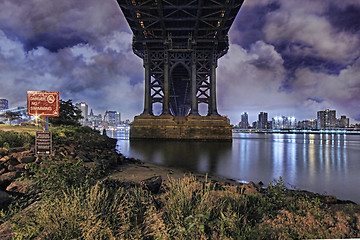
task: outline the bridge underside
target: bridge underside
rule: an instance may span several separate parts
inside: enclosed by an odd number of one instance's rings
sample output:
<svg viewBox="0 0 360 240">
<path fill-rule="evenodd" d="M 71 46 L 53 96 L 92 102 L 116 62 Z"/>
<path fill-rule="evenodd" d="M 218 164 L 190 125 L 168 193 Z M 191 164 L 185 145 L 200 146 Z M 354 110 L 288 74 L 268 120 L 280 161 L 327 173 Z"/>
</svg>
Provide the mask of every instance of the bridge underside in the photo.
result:
<svg viewBox="0 0 360 240">
<path fill-rule="evenodd" d="M 157 125 L 154 121 L 165 123 L 161 118 L 154 116 L 154 105 L 161 105 L 161 113 L 155 112 L 166 118 L 173 117 L 174 122 L 181 125 L 174 117 L 182 117 L 199 116 L 198 104 L 207 104 L 207 116 L 219 116 L 216 104 L 216 76 L 217 60 L 227 53 L 229 44 L 227 34 L 244 0 L 117 0 L 120 7 L 133 33 L 133 52 L 142 59 L 145 70 L 145 87 L 144 110 L 141 116 L 135 118 L 130 131 L 141 133 L 136 130 L 141 124 L 141 129 L 145 129 L 143 125 L 139 122 L 141 118 L 152 119 L 152 127 Z M 204 117 L 197 119 L 199 127 L 203 126 Z M 142 138 L 137 134 L 131 134 L 131 138 Z M 193 120 L 184 122 L 194 124 Z M 208 118 L 207 123 L 213 118 Z"/>
</svg>

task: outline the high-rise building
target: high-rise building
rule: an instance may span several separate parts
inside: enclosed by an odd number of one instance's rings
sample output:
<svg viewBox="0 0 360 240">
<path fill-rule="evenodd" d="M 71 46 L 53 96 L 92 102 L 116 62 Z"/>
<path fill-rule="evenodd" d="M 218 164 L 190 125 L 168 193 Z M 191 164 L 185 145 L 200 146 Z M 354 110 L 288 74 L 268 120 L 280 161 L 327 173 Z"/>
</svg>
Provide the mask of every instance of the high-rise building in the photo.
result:
<svg viewBox="0 0 360 240">
<path fill-rule="evenodd" d="M 80 102 L 82 103 L 77 103 L 76 106 L 77 107 L 81 110 L 81 115 L 83 116 L 83 120 L 86 121 L 88 118 L 88 105 L 84 102 Z"/>
<path fill-rule="evenodd" d="M 298 127 L 301 129 L 306 130 L 313 130 L 317 129 L 317 120 L 315 119 L 311 120 L 307 120 L 299 121 Z"/>
<path fill-rule="evenodd" d="M 0 99 L 0 110 L 3 110 L 8 109 L 8 100 L 6 99 Z"/>
<path fill-rule="evenodd" d="M 248 117 L 248 113 L 246 112 L 244 112 L 241 116 L 241 121 L 239 125 L 240 128 L 244 129 L 248 129 L 249 127 Z"/>
<path fill-rule="evenodd" d="M 336 116 L 336 110 L 332 110 L 326 109 L 327 110 L 317 112 L 317 119 L 318 129 L 332 129 L 336 128 L 337 121 Z"/>
<path fill-rule="evenodd" d="M 258 124 L 257 128 L 260 129 L 268 129 L 268 113 L 264 112 L 260 112 L 260 114 L 258 116 Z"/>
<path fill-rule="evenodd" d="M 337 127 L 340 128 L 348 128 L 350 125 L 349 117 L 348 119 L 344 114 L 339 120 L 338 118 Z"/>
<path fill-rule="evenodd" d="M 284 116 L 280 117 L 274 117 L 272 120 L 272 129 L 295 129 L 297 125 L 295 117 L 289 117 Z"/>
<path fill-rule="evenodd" d="M 121 121 L 121 116 L 120 112 L 112 111 L 106 111 L 104 117 L 104 122 L 105 122 L 110 125 L 112 125 L 119 124 Z"/>
</svg>

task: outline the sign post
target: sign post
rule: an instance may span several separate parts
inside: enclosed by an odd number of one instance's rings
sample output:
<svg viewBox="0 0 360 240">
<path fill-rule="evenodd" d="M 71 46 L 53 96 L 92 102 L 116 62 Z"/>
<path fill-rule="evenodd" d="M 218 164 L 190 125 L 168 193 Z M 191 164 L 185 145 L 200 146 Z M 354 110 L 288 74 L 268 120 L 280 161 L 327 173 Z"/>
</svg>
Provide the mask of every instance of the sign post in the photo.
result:
<svg viewBox="0 0 360 240">
<path fill-rule="evenodd" d="M 59 117 L 59 92 L 37 91 L 27 91 L 27 112 L 28 116 L 37 116 L 41 118 L 42 131 L 36 131 L 35 150 L 36 154 L 41 155 L 51 155 L 52 144 L 51 137 L 51 133 L 48 129 L 48 117 Z"/>
</svg>

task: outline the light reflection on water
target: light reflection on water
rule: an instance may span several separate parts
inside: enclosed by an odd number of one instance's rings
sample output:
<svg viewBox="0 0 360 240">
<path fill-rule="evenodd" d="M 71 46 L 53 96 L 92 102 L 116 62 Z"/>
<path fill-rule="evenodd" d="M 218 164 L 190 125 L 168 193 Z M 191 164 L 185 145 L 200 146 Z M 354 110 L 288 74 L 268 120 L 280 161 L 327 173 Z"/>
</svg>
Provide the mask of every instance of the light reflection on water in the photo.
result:
<svg viewBox="0 0 360 240">
<path fill-rule="evenodd" d="M 118 148 L 125 156 L 137 158 L 143 161 L 174 167 L 179 167 L 191 171 L 213 174 L 243 181 L 261 181 L 266 183 L 281 176 L 286 182 L 299 188 L 320 193 L 325 193 L 334 195 L 341 199 L 348 199 L 360 203 L 360 173 L 360 135 L 282 134 L 270 134 L 238 133 L 234 134 L 232 143 L 226 142 L 188 142 L 166 141 L 129 141 L 127 135 L 116 133 L 107 133 L 118 139 Z"/>
</svg>

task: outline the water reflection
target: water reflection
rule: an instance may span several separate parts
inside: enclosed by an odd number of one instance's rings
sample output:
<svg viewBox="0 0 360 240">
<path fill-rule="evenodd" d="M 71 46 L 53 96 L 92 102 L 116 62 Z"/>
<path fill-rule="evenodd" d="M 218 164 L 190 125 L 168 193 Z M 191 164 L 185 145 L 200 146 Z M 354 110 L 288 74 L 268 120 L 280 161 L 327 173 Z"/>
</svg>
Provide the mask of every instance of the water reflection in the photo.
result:
<svg viewBox="0 0 360 240">
<path fill-rule="evenodd" d="M 130 141 L 131 155 L 143 160 L 147 162 L 151 162 L 168 166 L 173 166 L 191 170 L 193 171 L 208 172 L 214 173 L 217 172 L 218 164 L 221 164 L 229 153 L 231 153 L 231 148 L 232 144 L 228 142 L 222 142 L 218 143 L 214 142 L 209 142 L 205 144 L 202 142 L 188 142 L 166 141 Z"/>
<path fill-rule="evenodd" d="M 352 190 L 359 188 L 360 178 L 358 171 L 360 167 L 360 136 L 349 135 L 301 134 L 261 134 L 239 133 L 233 135 L 233 142 L 191 142 L 159 141 L 130 141 L 120 134 L 118 143 L 118 148 L 124 155 L 141 159 L 146 162 L 150 162 L 170 166 L 180 167 L 188 170 L 219 175 L 243 181 L 262 181 L 266 183 L 281 176 L 289 183 L 303 189 L 323 193 L 333 194 L 345 199 L 350 199 L 360 203 L 360 192 Z"/>
</svg>

